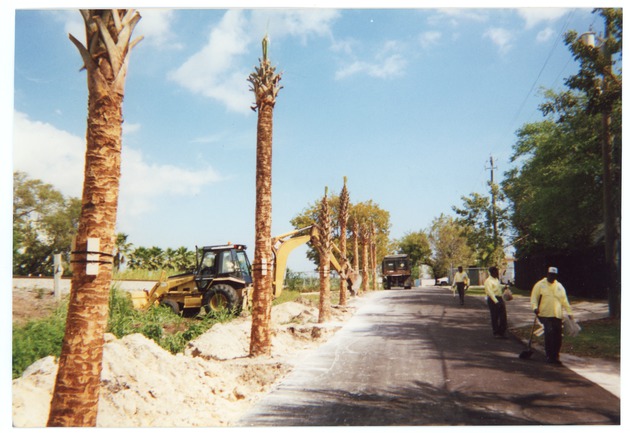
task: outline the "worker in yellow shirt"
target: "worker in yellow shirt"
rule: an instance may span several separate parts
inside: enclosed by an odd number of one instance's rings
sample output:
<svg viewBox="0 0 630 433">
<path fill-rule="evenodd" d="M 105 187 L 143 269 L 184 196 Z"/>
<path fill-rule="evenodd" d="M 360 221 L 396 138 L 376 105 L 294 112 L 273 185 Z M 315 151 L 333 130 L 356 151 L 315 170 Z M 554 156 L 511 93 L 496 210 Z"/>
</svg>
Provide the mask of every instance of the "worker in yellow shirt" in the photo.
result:
<svg viewBox="0 0 630 433">
<path fill-rule="evenodd" d="M 459 295 L 460 305 L 464 305 L 464 294 L 469 284 L 469 279 L 467 273 L 463 271 L 463 267 L 459 265 L 458 270 L 454 275 L 453 280 L 453 288 L 456 289 Z"/>
<path fill-rule="evenodd" d="M 558 268 L 549 266 L 547 276 L 536 283 L 532 290 L 530 300 L 532 308 L 542 324 L 544 328 L 545 350 L 547 362 L 553 364 L 561 364 L 559 357 L 560 350 L 562 343 L 562 328 L 563 310 L 566 311 L 569 318 L 573 319 L 573 313 L 567 297 L 565 289 L 561 283 L 557 280 Z"/>
<path fill-rule="evenodd" d="M 507 315 L 505 303 L 502 297 L 503 291 L 502 285 L 498 279 L 499 273 L 498 268 L 493 266 L 489 268 L 489 272 L 490 276 L 484 281 L 484 286 L 487 302 L 490 312 L 493 335 L 497 338 L 505 338 L 505 334 L 507 329 Z"/>
</svg>

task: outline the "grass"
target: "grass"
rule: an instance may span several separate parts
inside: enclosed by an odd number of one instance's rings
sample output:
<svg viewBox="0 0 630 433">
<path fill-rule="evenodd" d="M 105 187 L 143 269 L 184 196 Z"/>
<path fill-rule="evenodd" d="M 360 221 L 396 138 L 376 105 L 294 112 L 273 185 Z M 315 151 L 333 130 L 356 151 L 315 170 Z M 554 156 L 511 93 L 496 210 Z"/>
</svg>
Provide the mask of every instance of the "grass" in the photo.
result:
<svg viewBox="0 0 630 433">
<path fill-rule="evenodd" d="M 573 337 L 564 336 L 561 353 L 569 354 L 580 357 L 599 358 L 613 360 L 620 360 L 620 319 L 604 318 L 601 319 L 579 322 L 582 330 L 577 336 Z M 531 330 L 530 326 L 516 328 L 510 331 L 523 340 L 529 340 Z M 532 343 L 534 345 L 544 346 L 544 335 L 540 336 L 533 336 Z"/>
<path fill-rule="evenodd" d="M 140 333 L 153 340 L 166 350 L 175 354 L 183 351 L 187 343 L 211 328 L 214 324 L 231 320 L 233 315 L 226 313 L 202 314 L 194 318 L 187 318 L 172 314 L 171 308 L 155 306 L 146 311 L 139 311 L 134 309 L 129 294 L 119 289 L 113 288 L 110 293 L 110 313 L 107 332 L 114 334 L 118 338 L 135 333 Z M 13 327 L 12 342 L 12 375 L 14 379 L 22 375 L 25 369 L 37 360 L 50 355 L 59 356 L 64 335 L 67 312 L 67 302 L 59 306 L 52 315 L 42 319 L 33 320 L 22 326 Z"/>
</svg>

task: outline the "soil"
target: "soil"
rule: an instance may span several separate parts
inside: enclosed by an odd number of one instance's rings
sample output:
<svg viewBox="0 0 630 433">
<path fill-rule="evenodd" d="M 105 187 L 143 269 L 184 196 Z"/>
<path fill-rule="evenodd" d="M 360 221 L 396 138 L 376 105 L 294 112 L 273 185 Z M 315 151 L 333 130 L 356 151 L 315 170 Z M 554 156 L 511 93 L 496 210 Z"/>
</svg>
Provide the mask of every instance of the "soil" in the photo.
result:
<svg viewBox="0 0 630 433">
<path fill-rule="evenodd" d="M 15 325 L 20 325 L 32 320 L 46 317 L 53 313 L 59 305 L 61 301 L 55 300 L 54 292 L 45 289 L 38 288 L 34 289 L 14 289 L 12 296 L 12 320 Z"/>
<path fill-rule="evenodd" d="M 207 427 L 232 425 L 258 400 L 293 369 L 303 357 L 330 338 L 354 312 L 354 307 L 334 307 L 332 320 L 323 324 L 317 324 L 318 312 L 314 306 L 290 301 L 272 308 L 272 355 L 268 357 L 248 357 L 251 317 L 242 316 L 228 323 L 214 325 L 210 330 L 189 343 L 184 353 L 173 355 L 139 333 L 119 339 L 106 333 L 97 427 Z M 31 365 L 20 378 L 13 380 L 13 426 L 18 427 L 45 427 L 57 368 L 57 359 L 48 356 Z M 52 294 L 38 290 L 19 289 L 13 291 L 13 319 L 16 324 L 49 314 L 59 305 Z"/>
</svg>

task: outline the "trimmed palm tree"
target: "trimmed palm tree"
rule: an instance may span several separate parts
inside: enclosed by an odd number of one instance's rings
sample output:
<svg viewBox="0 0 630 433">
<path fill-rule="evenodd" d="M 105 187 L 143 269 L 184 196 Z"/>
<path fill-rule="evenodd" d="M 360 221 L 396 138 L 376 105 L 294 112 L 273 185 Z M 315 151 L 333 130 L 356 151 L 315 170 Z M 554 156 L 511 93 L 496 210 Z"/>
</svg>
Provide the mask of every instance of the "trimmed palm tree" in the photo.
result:
<svg viewBox="0 0 630 433">
<path fill-rule="evenodd" d="M 256 171 L 255 250 L 253 266 L 253 273 L 252 326 L 250 342 L 250 356 L 271 355 L 271 334 L 270 330 L 271 310 L 273 297 L 272 286 L 273 271 L 272 266 L 273 261 L 271 244 L 272 188 L 272 146 L 273 112 L 278 92 L 282 88 L 279 84 L 282 75 L 276 73 L 267 57 L 268 37 L 262 39 L 262 59 L 260 59 L 260 66 L 255 68 L 255 72 L 249 75 L 248 80 L 251 84 L 250 90 L 255 93 L 255 105 L 251 108 L 258 111 L 257 134 Z"/>
<path fill-rule="evenodd" d="M 140 18 L 138 12 L 131 10 L 80 10 L 85 24 L 87 42 L 85 46 L 70 34 L 70 39 L 79 50 L 87 73 L 88 99 L 88 113 L 84 178 L 81 213 L 73 256 L 73 271 L 65 334 L 62 346 L 47 426 L 96 426 L 103 353 L 103 337 L 107 326 L 109 293 L 112 277 L 116 235 L 115 230 L 118 202 L 122 138 L 122 105 L 130 50 L 141 40 L 131 41 L 131 35 Z"/>
<path fill-rule="evenodd" d="M 330 280 L 330 259 L 332 247 L 332 235 L 330 211 L 327 194 L 329 188 L 326 188 L 324 197 L 321 201 L 317 220 L 319 228 L 318 238 L 316 244 L 319 254 L 320 295 L 319 300 L 319 310 L 318 323 L 323 323 L 329 321 L 331 317 Z"/>
<path fill-rule="evenodd" d="M 369 233 L 367 225 L 364 223 L 361 224 L 359 229 L 361 242 L 362 266 L 362 278 L 361 289 L 365 294 L 369 289 L 369 274 L 368 270 L 369 266 Z"/>
<path fill-rule="evenodd" d="M 370 231 L 370 238 L 369 242 L 370 246 L 370 258 L 372 278 L 372 286 L 373 290 L 378 290 L 377 275 L 377 264 L 376 266 L 377 261 L 376 254 L 376 231 L 374 222 L 372 220 Z"/>
<path fill-rule="evenodd" d="M 360 227 L 355 216 L 352 221 L 353 243 L 353 248 L 354 252 L 353 259 L 353 269 L 360 273 L 359 262 L 360 264 L 359 255 L 359 247 Z M 359 295 L 362 287 L 356 287 L 356 294 Z"/>
<path fill-rule="evenodd" d="M 340 255 L 340 265 L 342 270 L 346 269 L 348 264 L 347 251 L 347 235 L 346 237 L 348 220 L 349 194 L 347 187 L 347 178 L 344 176 L 344 184 L 340 194 L 340 201 L 338 221 L 340 237 L 339 243 Z M 347 284 L 345 276 L 341 276 L 340 283 L 340 294 L 339 305 L 346 305 L 347 299 Z"/>
</svg>

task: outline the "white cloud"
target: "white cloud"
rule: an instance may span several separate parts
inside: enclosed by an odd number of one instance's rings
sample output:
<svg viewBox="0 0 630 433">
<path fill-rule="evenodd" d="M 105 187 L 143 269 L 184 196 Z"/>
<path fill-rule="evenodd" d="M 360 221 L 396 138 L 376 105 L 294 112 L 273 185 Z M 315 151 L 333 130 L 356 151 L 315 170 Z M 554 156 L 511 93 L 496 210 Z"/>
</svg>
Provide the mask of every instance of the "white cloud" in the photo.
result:
<svg viewBox="0 0 630 433">
<path fill-rule="evenodd" d="M 435 45 L 439 42 L 442 37 L 442 33 L 437 31 L 427 31 L 420 34 L 419 38 L 420 44 L 425 49 Z"/>
<path fill-rule="evenodd" d="M 548 7 L 542 8 L 531 7 L 527 8 L 520 8 L 517 10 L 519 15 L 525 20 L 525 27 L 528 29 L 533 27 L 541 23 L 557 20 L 570 11 L 570 9 Z"/>
<path fill-rule="evenodd" d="M 280 10 L 256 9 L 252 11 L 251 20 L 251 26 L 253 33 L 261 36 L 267 33 L 273 38 L 279 39 L 288 36 L 299 37 L 305 44 L 309 36 L 319 37 L 332 36 L 332 32 L 331 27 L 334 21 L 340 17 L 340 11 L 329 9 L 294 9 Z"/>
<path fill-rule="evenodd" d="M 369 61 L 361 60 L 355 60 L 344 66 L 337 71 L 335 75 L 336 80 L 343 79 L 358 74 L 366 74 L 372 77 L 385 79 L 403 75 L 405 69 L 408 63 L 402 54 L 402 48 L 397 41 L 386 41 L 376 52 L 373 59 Z"/>
<path fill-rule="evenodd" d="M 339 12 L 332 10 L 274 10 L 256 9 L 249 14 L 237 8 L 226 12 L 217 26 L 211 30 L 207 44 L 169 75 L 171 79 L 190 91 L 218 101 L 234 112 L 251 113 L 250 107 L 254 101 L 247 80 L 252 68 L 250 52 L 255 51 L 257 57 L 260 53 L 260 40 L 268 32 L 271 41 L 287 37 L 299 37 L 305 44 L 309 37 L 331 36 L 331 25 L 339 16 Z"/>
<path fill-rule="evenodd" d="M 120 200 L 119 209 L 121 216 L 138 216 L 156 209 L 156 203 L 160 197 L 165 195 L 182 196 L 191 196 L 199 193 L 203 186 L 221 181 L 222 177 L 213 169 L 209 167 L 199 170 L 191 170 L 187 167 L 179 167 L 167 164 L 151 164 L 145 161 L 141 152 L 128 147 L 123 147 L 122 155 L 121 172 Z"/>
<path fill-rule="evenodd" d="M 241 10 L 229 10 L 225 14 L 218 26 L 211 31 L 207 44 L 198 52 L 193 55 L 181 66 L 169 75 L 172 80 L 191 91 L 219 101 L 226 105 L 230 110 L 238 112 L 247 112 L 252 102 L 246 79 L 249 72 L 238 65 L 238 58 L 246 52 L 250 38 L 245 30 L 246 21 Z"/>
<path fill-rule="evenodd" d="M 513 37 L 512 33 L 508 30 L 503 28 L 491 28 L 484 33 L 484 37 L 489 38 L 499 49 L 500 53 L 505 53 L 510 50 L 512 46 L 511 43 Z"/>
<path fill-rule="evenodd" d="M 175 10 L 171 9 L 142 9 L 138 11 L 142 17 L 134 31 L 134 37 L 144 36 L 143 43 L 155 46 L 159 48 L 172 49 L 178 49 L 182 48 L 181 43 L 176 42 L 174 33 L 171 28 L 171 24 L 175 21 Z"/>
<path fill-rule="evenodd" d="M 555 36 L 555 32 L 552 28 L 548 27 L 544 29 L 537 33 L 536 40 L 539 43 L 548 41 L 549 40 L 553 37 Z"/>
<path fill-rule="evenodd" d="M 38 179 L 50 184 L 67 196 L 80 197 L 82 193 L 85 149 L 85 139 L 61 130 L 50 124 L 29 119 L 27 115 L 19 112 L 14 112 L 14 132 L 13 155 L 14 170 L 26 172 L 31 178 Z M 185 196 L 198 194 L 203 186 L 222 181 L 222 176 L 209 166 L 195 171 L 188 167 L 179 167 L 167 164 L 151 164 L 145 161 L 141 152 L 123 144 L 122 156 L 119 212 L 121 216 L 137 216 L 155 209 L 155 205 L 164 195 Z"/>
<path fill-rule="evenodd" d="M 56 128 L 51 124 L 30 120 L 25 113 L 14 112 L 14 132 L 13 155 L 14 170 L 28 173 L 30 177 L 41 180 L 54 186 L 66 196 L 81 197 L 83 180 L 85 145 L 85 139 L 76 136 Z"/>
</svg>

